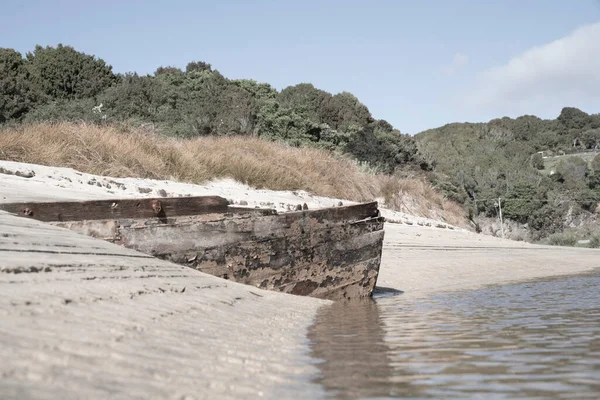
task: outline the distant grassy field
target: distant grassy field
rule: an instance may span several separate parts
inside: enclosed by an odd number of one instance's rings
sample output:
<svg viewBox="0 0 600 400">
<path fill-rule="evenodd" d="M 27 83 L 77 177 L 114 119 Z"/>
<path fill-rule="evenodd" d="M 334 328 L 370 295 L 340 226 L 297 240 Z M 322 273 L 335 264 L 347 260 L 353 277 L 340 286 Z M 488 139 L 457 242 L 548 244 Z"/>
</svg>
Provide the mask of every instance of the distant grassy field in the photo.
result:
<svg viewBox="0 0 600 400">
<path fill-rule="evenodd" d="M 577 153 L 569 154 L 561 156 L 556 156 L 548 157 L 543 159 L 544 165 L 544 170 L 540 171 L 541 173 L 550 174 L 556 167 L 560 161 L 565 159 L 569 157 L 578 157 L 582 159 L 588 163 L 588 167 L 591 167 L 591 163 L 596 155 L 600 154 L 600 152 L 583 152 Z"/>
</svg>

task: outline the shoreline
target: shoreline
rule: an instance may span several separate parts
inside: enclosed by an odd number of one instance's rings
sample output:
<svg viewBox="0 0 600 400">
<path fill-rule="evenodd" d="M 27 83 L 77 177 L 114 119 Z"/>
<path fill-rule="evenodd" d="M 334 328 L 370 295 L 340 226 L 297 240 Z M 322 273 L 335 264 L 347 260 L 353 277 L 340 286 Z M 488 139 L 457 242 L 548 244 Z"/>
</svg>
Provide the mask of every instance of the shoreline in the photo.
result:
<svg viewBox="0 0 600 400">
<path fill-rule="evenodd" d="M 307 331 L 320 307 L 332 302 L 265 291 L 228 281 L 52 226 L 0 212 L 0 314 L 0 357 L 7 361 L 0 368 L 0 392 L 18 397 L 69 398 L 75 392 L 86 397 L 105 397 L 119 388 L 119 397 L 160 398 L 238 398 L 242 396 L 277 398 L 324 398 L 323 388 L 310 381 L 318 372 L 308 354 Z M 401 296 L 420 297 L 447 291 L 475 289 L 492 284 L 504 284 L 539 278 L 587 272 L 600 265 L 600 250 L 535 245 L 480 235 L 437 221 L 382 209 L 384 217 L 406 223 L 386 223 L 383 254 L 377 285 L 404 291 Z M 248 207 L 260 206 L 285 211 L 298 204 L 307 203 L 310 209 L 355 203 L 344 200 L 319 197 L 303 192 L 282 192 L 256 190 L 227 179 L 202 185 L 130 178 L 118 179 L 94 176 L 69 169 L 0 161 L 0 202 L 67 200 L 188 195 L 220 195 Z M 37 252 L 34 257 L 26 251 L 33 246 Z"/>
<path fill-rule="evenodd" d="M 393 224 L 386 225 L 381 267 L 377 285 L 402 290 L 402 296 L 421 297 L 442 292 L 477 289 L 489 285 L 516 283 L 533 279 L 585 273 L 600 267 L 600 249 L 594 249 L 539 245 L 496 238 L 489 236 L 463 231 L 444 230 Z"/>
</svg>

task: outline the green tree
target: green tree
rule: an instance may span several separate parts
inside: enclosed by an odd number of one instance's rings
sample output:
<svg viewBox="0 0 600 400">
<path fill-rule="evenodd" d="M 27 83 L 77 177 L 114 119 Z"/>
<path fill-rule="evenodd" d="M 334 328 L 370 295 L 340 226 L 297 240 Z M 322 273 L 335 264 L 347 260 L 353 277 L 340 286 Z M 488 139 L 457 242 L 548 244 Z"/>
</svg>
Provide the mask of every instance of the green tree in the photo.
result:
<svg viewBox="0 0 600 400">
<path fill-rule="evenodd" d="M 70 121 L 83 121 L 93 123 L 104 123 L 110 121 L 106 119 L 107 115 L 103 107 L 97 107 L 98 105 L 94 99 L 88 98 L 89 99 L 71 100 L 57 100 L 44 104 L 38 106 L 34 108 L 24 117 L 23 121 L 28 123 L 49 121 L 53 122 Z"/>
<path fill-rule="evenodd" d="M 528 219 L 528 225 L 530 226 L 534 239 L 538 240 L 549 235 L 562 230 L 562 217 L 565 213 L 565 207 L 561 207 L 551 204 L 545 204 L 534 210 Z"/>
<path fill-rule="evenodd" d="M 516 183 L 506 194 L 502 203 L 502 210 L 505 217 L 522 223 L 526 223 L 531 215 L 538 209 L 545 204 L 546 198 L 539 193 L 535 185 L 531 182 L 524 181 Z"/>
<path fill-rule="evenodd" d="M 136 119 L 143 122 L 173 122 L 161 120 L 161 116 L 165 108 L 174 110 L 177 108 L 178 94 L 165 83 L 161 80 L 153 78 L 150 76 L 140 76 L 136 74 L 126 74 L 120 83 L 108 89 L 100 96 L 98 101 L 103 104 L 103 107 L 111 119 L 124 121 L 123 120 Z"/>
<path fill-rule="evenodd" d="M 259 110 L 256 130 L 259 136 L 267 139 L 285 142 L 294 146 L 299 146 L 308 144 L 318 142 L 320 130 L 319 125 L 300 115 L 292 110 L 282 108 L 279 103 L 270 101 L 263 103 Z"/>
<path fill-rule="evenodd" d="M 253 80 L 243 79 L 230 81 L 232 84 L 250 94 L 255 101 L 257 109 L 253 134 L 267 138 L 274 139 L 290 138 L 287 128 L 288 123 L 284 123 L 281 119 L 286 115 L 282 111 L 277 100 L 278 92 L 270 85 L 266 83 L 259 83 Z M 293 118 L 287 119 L 288 122 L 293 119 L 297 120 L 299 117 L 295 114 Z M 301 135 L 299 131 L 295 130 L 296 134 Z"/>
<path fill-rule="evenodd" d="M 592 168 L 594 172 L 600 172 L 600 154 L 596 154 L 591 163 L 591 168 Z"/>
<path fill-rule="evenodd" d="M 591 171 L 588 176 L 588 188 L 594 189 L 598 192 L 600 192 L 600 153 L 594 157 L 591 163 Z"/>
<path fill-rule="evenodd" d="M 0 48 L 0 124 L 8 121 L 21 119 L 34 105 L 37 97 L 31 86 L 29 79 L 29 74 L 23 58 L 21 54 L 12 49 L 4 48 Z"/>
<path fill-rule="evenodd" d="M 381 119 L 375 121 L 374 124 L 375 129 L 385 132 L 390 132 L 394 131 L 394 127 L 388 122 L 385 120 Z"/>
<path fill-rule="evenodd" d="M 113 74 L 111 66 L 106 64 L 103 60 L 77 51 L 72 47 L 59 44 L 56 48 L 36 46 L 34 51 L 27 54 L 27 64 L 31 77 L 32 82 L 36 89 L 50 100 L 64 99 L 68 100 L 94 97 L 104 90 L 117 82 L 117 77 Z"/>
<path fill-rule="evenodd" d="M 510 128 L 514 134 L 514 137 L 518 140 L 529 141 L 537 136 L 538 132 L 543 129 L 545 124 L 543 120 L 535 116 L 530 115 L 526 115 L 517 118 L 514 120 L 510 120 Z"/>
<path fill-rule="evenodd" d="M 561 112 L 557 119 L 560 124 L 567 130 L 580 130 L 591 124 L 592 120 L 588 114 L 576 108 L 570 107 L 564 107 Z"/>
<path fill-rule="evenodd" d="M 251 93 L 228 80 L 217 71 L 202 70 L 187 72 L 185 81 L 181 88 L 184 98 L 181 109 L 187 123 L 192 130 L 192 135 L 202 135 L 213 134 L 217 135 L 250 134 L 254 132 L 258 108 L 257 103 Z"/>
<path fill-rule="evenodd" d="M 342 132 L 349 131 L 355 131 L 366 126 L 374 121 L 367 107 L 363 104 L 353 95 L 347 92 L 343 92 L 326 99 L 320 108 L 320 122 L 326 123 L 334 129 Z"/>
<path fill-rule="evenodd" d="M 169 66 L 167 67 L 159 67 L 154 73 L 154 77 L 172 87 L 178 87 L 184 84 L 186 76 L 186 74 L 178 68 Z"/>
<path fill-rule="evenodd" d="M 270 84 L 266 83 L 259 83 L 253 80 L 245 79 L 239 79 L 237 80 L 232 80 L 231 82 L 232 84 L 245 90 L 251 94 L 257 101 L 262 102 L 276 100 L 278 93 Z"/>
<path fill-rule="evenodd" d="M 376 124 L 370 124 L 351 134 L 348 142 L 345 147 L 345 151 L 361 161 L 364 161 L 386 173 L 393 173 L 397 167 L 411 165 L 416 165 L 425 170 L 429 167 L 423 158 L 419 153 L 413 137 L 407 135 L 403 135 L 398 131 L 387 132 L 376 128 Z"/>
<path fill-rule="evenodd" d="M 199 61 L 195 61 L 188 63 L 186 66 L 186 74 L 188 74 L 192 72 L 204 72 L 202 71 L 212 72 L 212 69 L 211 64 L 205 62 Z"/>
<path fill-rule="evenodd" d="M 588 172 L 585 161 L 578 159 L 565 160 L 557 167 L 558 172 L 547 178 L 535 169 L 542 167 L 541 157 L 534 154 L 538 151 L 551 151 L 557 153 L 571 150 L 576 137 L 589 149 L 594 144 L 600 123 L 600 114 L 589 115 L 578 109 L 566 107 L 556 120 L 543 120 L 533 116 L 525 116 L 514 119 L 504 117 L 482 124 L 456 123 L 419 133 L 416 138 L 420 154 L 425 154 L 435 167 L 432 178 L 448 197 L 459 200 L 471 210 L 473 202 L 477 207 L 475 212 L 494 216 L 496 211 L 492 202 L 482 201 L 488 198 L 524 196 L 528 189 L 539 204 L 545 204 L 538 209 L 525 221 L 525 216 L 529 211 L 526 206 L 518 207 L 519 199 L 512 201 L 514 209 L 507 208 L 507 217 L 528 223 L 533 237 L 544 236 L 559 230 L 569 210 L 593 210 L 594 199 L 589 189 L 596 193 L 600 192 L 600 175 Z M 552 193 L 557 200 L 553 201 L 544 193 Z"/>
<path fill-rule="evenodd" d="M 156 77 L 163 75 L 183 75 L 184 73 L 182 70 L 176 67 L 172 66 L 160 66 L 155 70 L 154 75 Z"/>
<path fill-rule="evenodd" d="M 292 110 L 297 114 L 313 122 L 318 124 L 322 122 L 329 123 L 321 120 L 321 110 L 324 102 L 331 98 L 331 94 L 316 88 L 312 84 L 306 83 L 302 83 L 297 85 L 287 87 L 280 92 L 277 99 L 282 108 Z"/>
<path fill-rule="evenodd" d="M 600 129 L 590 129 L 580 134 L 580 139 L 583 145 L 587 149 L 592 149 L 600 147 Z"/>
<path fill-rule="evenodd" d="M 566 188 L 571 189 L 578 189 L 585 186 L 585 179 L 588 173 L 588 166 L 586 162 L 579 157 L 573 156 L 560 161 L 556 168 L 556 171 L 560 176 Z"/>
<path fill-rule="evenodd" d="M 531 163 L 532 167 L 538 170 L 543 170 L 544 168 L 544 164 L 543 157 L 540 153 L 536 153 L 531 156 Z"/>
<path fill-rule="evenodd" d="M 539 132 L 531 141 L 536 151 L 541 151 L 552 150 L 557 151 L 565 141 L 559 134 L 557 130 L 548 129 L 546 126 L 545 129 Z"/>
<path fill-rule="evenodd" d="M 573 199 L 577 205 L 578 205 L 583 209 L 589 211 L 594 211 L 597 205 L 600 200 L 600 192 L 592 190 L 592 189 L 587 187 L 583 187 L 573 192 Z"/>
</svg>

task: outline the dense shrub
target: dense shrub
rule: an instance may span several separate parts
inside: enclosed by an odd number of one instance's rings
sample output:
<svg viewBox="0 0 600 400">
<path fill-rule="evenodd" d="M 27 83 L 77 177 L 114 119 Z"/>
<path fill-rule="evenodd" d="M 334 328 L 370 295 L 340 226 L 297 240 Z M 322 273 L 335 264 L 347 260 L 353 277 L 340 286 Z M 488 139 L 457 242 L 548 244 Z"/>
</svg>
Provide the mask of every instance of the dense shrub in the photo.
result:
<svg viewBox="0 0 600 400">
<path fill-rule="evenodd" d="M 595 232 L 590 238 L 590 243 L 589 241 L 588 247 L 593 248 L 600 248 L 600 232 Z"/>
<path fill-rule="evenodd" d="M 0 48 L 0 124 L 10 121 L 20 120 L 35 104 L 38 97 L 31 84 L 29 73 L 24 60 L 20 54 L 12 49 Z"/>
<path fill-rule="evenodd" d="M 559 233 L 555 233 L 549 236 L 548 236 L 547 240 L 549 244 L 559 246 L 575 246 L 578 241 L 577 235 L 572 232 L 561 232 Z"/>
<path fill-rule="evenodd" d="M 429 169 L 426 161 L 419 155 L 414 139 L 410 136 L 402 134 L 398 131 L 387 132 L 380 129 L 374 124 L 369 125 L 358 131 L 351 134 L 348 142 L 345 147 L 346 151 L 351 154 L 359 160 L 367 162 L 387 173 L 393 173 L 397 167 L 407 165 L 417 165 L 422 169 Z"/>
<path fill-rule="evenodd" d="M 535 153 L 531 158 L 531 163 L 532 167 L 538 170 L 543 170 L 544 168 L 543 156 L 539 153 Z"/>
<path fill-rule="evenodd" d="M 111 66 L 106 64 L 103 60 L 77 51 L 72 47 L 59 44 L 56 48 L 48 46 L 46 47 L 36 46 L 34 51 L 27 54 L 27 66 L 30 73 L 30 78 L 37 91 L 50 100 L 68 100 L 94 97 L 104 90 L 117 82 L 117 77 L 113 74 Z"/>
</svg>

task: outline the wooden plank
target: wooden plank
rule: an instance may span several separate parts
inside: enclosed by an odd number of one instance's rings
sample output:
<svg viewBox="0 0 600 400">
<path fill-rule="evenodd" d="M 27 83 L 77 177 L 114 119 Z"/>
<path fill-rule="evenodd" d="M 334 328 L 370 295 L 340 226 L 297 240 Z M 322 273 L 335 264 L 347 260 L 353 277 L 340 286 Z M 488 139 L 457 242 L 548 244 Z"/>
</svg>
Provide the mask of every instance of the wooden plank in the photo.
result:
<svg viewBox="0 0 600 400">
<path fill-rule="evenodd" d="M 52 221 L 68 221 L 128 218 L 140 219 L 149 218 L 156 218 L 164 222 L 170 217 L 211 213 L 228 213 L 228 200 L 218 196 L 197 196 L 195 197 L 154 198 L 97 200 L 74 202 L 47 202 L 13 203 L 0 204 L 0 209 L 17 215 L 47 222 Z"/>
<path fill-rule="evenodd" d="M 321 225 L 301 234 L 293 232 L 266 239 L 233 242 L 200 249 L 189 248 L 154 255 L 160 258 L 191 267 L 213 275 L 271 290 L 283 291 L 296 294 L 330 298 L 328 294 L 339 290 L 333 288 L 338 286 L 346 288 L 339 293 L 353 292 L 352 297 L 369 297 L 374 286 L 378 272 L 384 234 L 383 227 L 383 218 L 379 217 L 358 223 L 327 228 Z M 344 287 L 351 284 L 357 286 L 351 290 Z M 222 242 L 227 242 L 226 238 L 221 238 Z"/>
<path fill-rule="evenodd" d="M 169 218 L 167 224 L 156 220 L 130 219 L 54 222 L 54 224 L 117 243 L 153 256 L 198 269 L 204 272 L 266 289 L 319 297 L 362 297 L 370 295 L 377 277 L 383 237 L 383 217 L 368 217 L 378 214 L 377 203 L 369 203 L 331 209 L 311 210 L 275 215 L 266 215 L 242 213 L 217 213 Z"/>
<path fill-rule="evenodd" d="M 162 234 L 159 229 L 130 229 L 120 231 L 121 244 L 141 252 L 162 258 L 167 258 L 174 262 L 186 264 L 190 253 L 207 253 L 207 259 L 211 259 L 209 255 L 215 251 L 219 254 L 229 246 L 233 248 L 246 248 L 250 249 L 268 246 L 264 248 L 265 254 L 278 253 L 277 258 L 270 257 L 269 263 L 271 267 L 283 266 L 292 263 L 298 256 L 295 252 L 297 247 L 301 246 L 309 251 L 317 246 L 324 244 L 333 248 L 340 246 L 338 242 L 341 238 L 359 237 L 367 233 L 383 230 L 383 218 L 379 217 L 359 223 L 330 226 L 318 224 L 302 232 L 290 230 L 282 230 L 273 235 L 263 235 L 237 231 L 188 231 L 169 230 Z M 159 237 L 161 240 L 152 240 Z"/>
<path fill-rule="evenodd" d="M 307 210 L 291 212 L 283 214 L 282 215 L 283 220 L 293 220 L 298 219 L 299 216 L 307 216 L 318 220 L 319 221 L 327 220 L 340 221 L 352 221 L 375 217 L 379 216 L 378 204 L 375 200 L 374 202 L 362 203 L 354 205 L 338 207 L 334 207 L 314 210 Z"/>
<path fill-rule="evenodd" d="M 168 218 L 180 216 L 220 213 L 272 215 L 277 215 L 277 211 L 270 209 L 255 209 L 230 206 L 225 198 L 218 196 L 196 196 L 194 197 L 159 198 L 118 199 L 83 201 L 5 203 L 0 205 L 0 209 L 21 216 L 46 222 L 59 221 L 75 221 L 113 219 L 132 219 L 157 218 L 166 224 Z M 284 213 L 282 221 L 290 223 L 302 217 L 314 218 L 320 221 L 325 219 L 334 220 L 358 220 L 378 216 L 378 202 L 360 204 L 340 207 Z"/>
<path fill-rule="evenodd" d="M 239 207 L 230 205 L 228 208 L 229 213 L 241 214 L 264 215 L 262 216 L 273 215 L 278 215 L 277 211 L 274 209 L 259 208 Z"/>
<path fill-rule="evenodd" d="M 261 215 L 241 213 L 227 214 L 216 213 L 176 217 L 163 221 L 156 219 L 126 219 L 52 222 L 52 224 L 67 228 L 77 232 L 123 245 L 148 254 L 158 254 L 183 252 L 248 241 L 257 241 L 270 238 L 300 235 L 305 239 L 338 226 L 351 230 L 351 226 L 372 218 L 358 219 L 350 218 L 376 214 L 377 208 L 373 213 L 373 203 L 366 205 L 347 206 L 343 208 L 306 211 L 275 215 Z M 315 244 L 307 242 L 308 246 Z"/>
<path fill-rule="evenodd" d="M 373 213 L 370 207 L 357 206 L 349 206 L 344 210 L 333 210 L 329 209 L 297 212 L 277 215 L 225 214 L 218 213 L 170 218 L 164 223 L 158 220 L 120 219 L 108 220 L 52 222 L 53 224 L 73 230 L 80 233 L 111 241 L 137 250 L 147 254 L 157 254 L 207 248 L 226 244 L 253 241 L 276 237 L 287 237 L 291 235 L 301 235 L 306 238 L 311 237 L 316 233 L 338 226 L 348 229 L 353 225 L 372 218 L 360 219 L 349 218 L 352 215 L 362 217 Z M 346 217 L 345 221 L 339 217 Z"/>
</svg>

